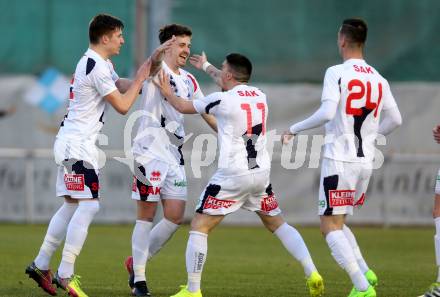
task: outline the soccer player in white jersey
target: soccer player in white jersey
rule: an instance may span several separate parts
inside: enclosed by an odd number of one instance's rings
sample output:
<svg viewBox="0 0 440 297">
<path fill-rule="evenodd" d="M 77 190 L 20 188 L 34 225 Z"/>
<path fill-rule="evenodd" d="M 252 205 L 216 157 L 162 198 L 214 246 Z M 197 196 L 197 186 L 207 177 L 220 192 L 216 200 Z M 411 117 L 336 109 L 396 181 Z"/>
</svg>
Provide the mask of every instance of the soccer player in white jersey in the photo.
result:
<svg viewBox="0 0 440 297">
<path fill-rule="evenodd" d="M 270 182 L 270 157 L 266 147 L 266 135 L 268 112 L 266 96 L 260 89 L 247 85 L 251 75 L 252 66 L 250 61 L 242 55 L 234 53 L 228 55 L 220 70 L 210 64 L 204 54 L 191 57 L 193 65 L 208 72 L 225 92 L 217 92 L 191 102 L 177 96 L 169 85 L 169 75 L 162 71 L 158 83 L 164 96 L 179 112 L 187 114 L 211 114 L 215 116 L 218 128 L 219 158 L 217 171 L 211 178 L 205 190 L 200 196 L 195 215 L 192 221 L 186 252 L 186 267 L 188 274 L 188 283 L 173 297 L 201 297 L 200 283 L 203 267 L 207 257 L 207 238 L 209 233 L 228 214 L 236 211 L 241 208 L 255 212 L 260 218 L 266 228 L 277 236 L 288 251 L 303 266 L 307 279 L 307 284 L 311 296 L 322 296 L 324 289 L 323 280 L 316 269 L 306 245 L 298 231 L 284 221 Z"/>
<path fill-rule="evenodd" d="M 141 89 L 143 81 L 149 76 L 151 65 L 151 59 L 156 61 L 169 44 L 164 45 L 156 50 L 153 57 L 148 59 L 139 69 L 133 81 L 119 78 L 114 70 L 109 58 L 119 53 L 124 41 L 122 34 L 123 24 L 120 20 L 110 15 L 101 14 L 94 17 L 89 26 L 89 47 L 77 65 L 72 81 L 68 111 L 58 132 L 54 146 L 55 161 L 59 165 L 56 188 L 56 195 L 64 198 L 64 203 L 53 216 L 49 224 L 47 232 L 39 252 L 33 263 L 26 268 L 26 272 L 43 290 L 52 295 L 56 295 L 56 290 L 52 283 L 52 275 L 49 269 L 50 259 L 65 238 L 61 262 L 53 283 L 62 288 L 71 296 L 78 297 L 87 297 L 80 287 L 79 276 L 74 273 L 74 263 L 81 250 L 87 236 L 88 228 L 99 208 L 99 177 L 98 150 L 95 143 L 105 120 L 105 112 L 109 104 L 117 111 L 122 114 L 127 113 L 137 97 Z"/>
<path fill-rule="evenodd" d="M 283 134 L 282 140 L 285 144 L 295 135 L 305 130 L 314 128 L 325 124 L 326 136 L 322 165 L 319 194 L 319 212 L 321 224 L 321 230 L 336 261 L 349 275 L 354 285 L 349 297 L 370 297 L 377 296 L 374 287 L 377 283 L 377 277 L 369 268 L 362 255 L 353 233 L 345 224 L 346 215 L 353 213 L 353 207 L 363 205 L 368 184 L 371 174 L 375 148 L 375 140 L 378 134 L 387 135 L 401 124 L 401 116 L 387 81 L 371 66 L 366 63 L 363 57 L 363 50 L 367 35 L 367 25 L 362 19 L 345 19 L 338 33 L 338 43 L 339 52 L 344 62 L 328 68 L 325 75 L 320 108 L 309 118 L 290 127 L 290 131 Z"/>
<path fill-rule="evenodd" d="M 432 283 L 431 285 L 425 294 L 419 297 L 433 297 L 440 296 L 440 168 L 436 178 L 435 188 L 434 207 L 433 212 L 433 216 L 435 224 L 436 233 L 434 237 L 435 255 L 436 260 L 436 264 L 438 268 L 437 278 L 436 282 Z M 434 140 L 438 143 L 440 143 L 440 124 L 433 128 L 433 134 Z"/>
<path fill-rule="evenodd" d="M 133 153 L 135 160 L 132 194 L 132 199 L 136 200 L 137 208 L 137 217 L 132 236 L 132 255 L 126 259 L 125 265 L 129 274 L 129 285 L 132 290 L 132 294 L 136 296 L 150 296 L 145 274 L 147 260 L 157 253 L 176 231 L 182 221 L 187 197 L 187 185 L 182 150 L 185 134 L 183 124 L 183 115 L 165 101 L 159 90 L 151 80 L 144 84 L 142 91 L 142 111 L 146 114 L 141 117 L 138 132 L 133 141 Z M 160 66 L 170 77 L 170 84 L 176 94 L 188 100 L 204 97 L 200 87 L 193 75 L 183 69 L 190 54 L 192 33 L 189 27 L 177 24 L 169 24 L 160 29 L 159 38 L 161 45 L 175 36 L 176 40 L 169 50 L 165 52 Z M 163 208 L 163 218 L 153 227 L 153 221 L 159 200 Z M 215 129 L 215 119 L 211 116 L 203 115 L 204 119 Z"/>
</svg>

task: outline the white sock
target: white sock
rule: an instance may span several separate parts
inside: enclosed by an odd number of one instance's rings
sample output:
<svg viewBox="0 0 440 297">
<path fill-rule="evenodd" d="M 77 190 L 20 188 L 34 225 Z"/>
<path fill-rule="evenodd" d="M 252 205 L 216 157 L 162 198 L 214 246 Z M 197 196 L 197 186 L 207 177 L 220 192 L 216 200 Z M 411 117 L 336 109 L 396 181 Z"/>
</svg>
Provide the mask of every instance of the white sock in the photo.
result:
<svg viewBox="0 0 440 297">
<path fill-rule="evenodd" d="M 435 221 L 436 233 L 434 237 L 435 251 L 436 259 L 436 263 L 438 267 L 438 271 L 437 282 L 440 282 L 440 217 L 438 217 L 433 220 Z"/>
<path fill-rule="evenodd" d="M 280 240 L 284 246 L 293 257 L 300 262 L 304 269 L 306 276 L 309 277 L 311 273 L 317 270 L 313 262 L 309 252 L 305 243 L 299 232 L 293 227 L 284 222 L 280 227 L 276 229 L 274 233 Z"/>
<path fill-rule="evenodd" d="M 67 226 L 75 211 L 78 205 L 75 203 L 68 203 L 64 202 L 63 204 L 53 216 L 50 222 L 44 239 L 41 247 L 39 253 L 35 259 L 34 262 L 37 267 L 42 270 L 48 270 L 51 258 L 54 253 L 61 243 L 64 238 L 66 234 Z"/>
<path fill-rule="evenodd" d="M 79 201 L 78 207 L 68 225 L 65 243 L 62 255 L 62 259 L 58 269 L 58 273 L 61 278 L 70 278 L 74 272 L 74 263 L 82 248 L 88 233 L 88 228 L 95 215 L 99 210 L 99 201 L 95 200 L 89 200 L 85 201 Z"/>
<path fill-rule="evenodd" d="M 161 249 L 177 230 L 179 226 L 170 221 L 165 218 L 163 218 L 160 222 L 155 225 L 151 231 L 150 235 L 148 260 L 152 258 Z"/>
<path fill-rule="evenodd" d="M 187 245 L 186 254 L 186 267 L 188 275 L 188 290 L 191 292 L 197 292 L 200 288 L 201 276 L 204 264 L 206 260 L 207 254 L 207 239 L 208 235 L 204 233 L 194 231 L 190 231 Z"/>
<path fill-rule="evenodd" d="M 342 230 L 338 230 L 327 233 L 326 240 L 331 251 L 332 255 L 336 261 L 348 274 L 357 290 L 361 291 L 365 291 L 369 288 L 369 283 L 364 275 L 361 271 L 355 257 L 353 250 L 350 245 Z"/>
<path fill-rule="evenodd" d="M 361 253 L 360 249 L 357 243 L 356 239 L 354 235 L 348 226 L 344 225 L 343 227 L 343 231 L 345 236 L 350 244 L 352 248 L 357 262 L 361 270 L 364 275 L 369 269 L 369 268 Z"/>
<path fill-rule="evenodd" d="M 135 277 L 134 281 L 137 282 L 142 281 L 146 281 L 145 272 L 148 253 L 149 245 L 150 234 L 152 227 L 153 223 L 148 221 L 136 220 L 135 226 L 133 230 L 132 239 L 132 247 L 133 265 L 133 269 Z"/>
</svg>

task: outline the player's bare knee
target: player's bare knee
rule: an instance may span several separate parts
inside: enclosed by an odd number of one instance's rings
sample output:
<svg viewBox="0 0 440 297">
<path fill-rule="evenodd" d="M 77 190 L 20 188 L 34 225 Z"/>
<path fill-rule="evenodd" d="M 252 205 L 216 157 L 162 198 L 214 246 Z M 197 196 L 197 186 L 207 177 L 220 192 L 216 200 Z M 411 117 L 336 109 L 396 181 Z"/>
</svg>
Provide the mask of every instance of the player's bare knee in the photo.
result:
<svg viewBox="0 0 440 297">
<path fill-rule="evenodd" d="M 340 230 L 342 230 L 344 224 L 343 217 L 339 216 L 321 216 L 320 219 L 320 231 L 325 238 L 327 234 L 333 231 Z"/>
<path fill-rule="evenodd" d="M 207 225 L 204 224 L 197 220 L 193 220 L 191 223 L 191 231 L 195 231 L 207 234 L 211 231 L 211 228 Z"/>
<path fill-rule="evenodd" d="M 440 194 L 437 194 L 436 192 L 434 199 L 434 206 L 432 214 L 433 214 L 433 218 L 437 218 L 440 217 Z M 437 189 L 436 190 L 437 192 Z"/>
<path fill-rule="evenodd" d="M 181 225 L 183 222 L 183 215 L 169 216 L 170 215 L 164 217 L 166 218 L 166 219 L 174 224 L 179 225 Z"/>
<path fill-rule="evenodd" d="M 274 232 L 283 224 L 285 223 L 284 219 L 280 216 L 282 215 L 273 216 L 269 216 L 258 213 L 258 214 L 262 221 L 264 225 L 269 231 L 273 233 Z"/>
<path fill-rule="evenodd" d="M 137 219 L 140 220 L 152 222 L 154 218 L 156 211 L 157 206 L 157 202 L 156 202 L 137 201 Z"/>
</svg>

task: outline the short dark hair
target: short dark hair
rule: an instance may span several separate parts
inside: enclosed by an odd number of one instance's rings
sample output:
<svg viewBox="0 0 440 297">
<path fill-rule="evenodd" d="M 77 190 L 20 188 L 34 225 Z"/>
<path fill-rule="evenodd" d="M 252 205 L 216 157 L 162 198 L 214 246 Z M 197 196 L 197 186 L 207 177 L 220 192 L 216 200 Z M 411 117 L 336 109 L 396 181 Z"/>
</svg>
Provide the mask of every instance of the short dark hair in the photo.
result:
<svg viewBox="0 0 440 297">
<path fill-rule="evenodd" d="M 191 37 L 192 36 L 192 32 L 190 28 L 186 26 L 178 24 L 169 24 L 162 27 L 159 31 L 159 38 L 160 44 L 162 44 L 168 40 L 171 39 L 173 35 L 176 36 L 187 36 Z"/>
<path fill-rule="evenodd" d="M 113 16 L 106 14 L 97 14 L 91 21 L 89 25 L 89 39 L 90 43 L 95 44 L 99 42 L 100 37 L 113 31 L 116 29 L 121 29 L 125 28 L 123 22 L 119 19 Z"/>
<path fill-rule="evenodd" d="M 233 75 L 236 80 L 240 82 L 248 82 L 250 79 L 252 71 L 252 65 L 249 59 L 243 55 L 236 53 L 231 53 L 226 56 L 226 61 L 230 67 L 233 72 L 234 72 Z"/>
<path fill-rule="evenodd" d="M 366 43 L 368 29 L 367 25 L 365 21 L 359 18 L 350 18 L 344 20 L 341 27 L 340 32 L 343 35 L 348 39 L 348 42 L 357 44 L 361 46 Z"/>
</svg>

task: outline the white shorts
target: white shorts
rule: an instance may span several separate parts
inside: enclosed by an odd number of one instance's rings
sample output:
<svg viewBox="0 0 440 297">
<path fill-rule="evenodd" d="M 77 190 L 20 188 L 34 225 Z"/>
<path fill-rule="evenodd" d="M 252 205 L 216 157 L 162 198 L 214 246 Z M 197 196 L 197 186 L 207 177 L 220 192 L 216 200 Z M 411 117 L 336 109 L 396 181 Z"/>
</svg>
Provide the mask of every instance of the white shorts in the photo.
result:
<svg viewBox="0 0 440 297">
<path fill-rule="evenodd" d="M 86 143 L 81 143 L 56 139 L 54 146 L 54 153 L 55 161 L 58 165 L 58 169 L 56 185 L 56 196 L 69 196 L 76 199 L 82 199 L 99 198 L 99 181 L 98 158 L 98 151 L 96 145 L 90 142 Z"/>
<path fill-rule="evenodd" d="M 440 168 L 439 170 L 436 177 L 435 188 L 435 194 L 440 195 Z"/>
<path fill-rule="evenodd" d="M 366 197 L 365 195 L 372 172 L 372 163 L 364 163 L 344 162 L 326 158 L 323 158 L 321 172 L 319 195 L 319 215 L 332 215 L 353 214 L 353 206 L 363 206 Z"/>
<path fill-rule="evenodd" d="M 216 173 L 210 180 L 205 190 L 200 197 L 196 208 L 196 212 L 211 215 L 226 215 L 235 211 L 241 208 L 255 212 L 260 212 L 271 216 L 275 216 L 281 213 L 278 203 L 273 192 L 270 182 L 270 171 L 264 171 L 256 173 L 239 176 L 226 176 Z"/>
<path fill-rule="evenodd" d="M 151 202 L 157 202 L 161 199 L 175 199 L 186 200 L 187 196 L 187 181 L 184 166 L 178 165 L 170 165 L 165 162 L 155 159 L 150 159 L 141 163 L 136 162 L 134 167 L 135 173 L 133 177 L 132 194 L 132 199 Z"/>
</svg>

